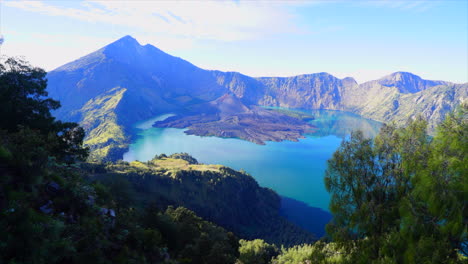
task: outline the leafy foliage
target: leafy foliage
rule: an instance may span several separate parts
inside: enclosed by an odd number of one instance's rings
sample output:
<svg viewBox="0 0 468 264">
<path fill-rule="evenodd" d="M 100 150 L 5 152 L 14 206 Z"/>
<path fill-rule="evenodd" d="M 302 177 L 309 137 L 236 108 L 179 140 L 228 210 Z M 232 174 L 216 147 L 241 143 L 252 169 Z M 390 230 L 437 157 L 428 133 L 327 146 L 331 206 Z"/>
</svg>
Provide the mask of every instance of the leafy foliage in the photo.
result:
<svg viewBox="0 0 468 264">
<path fill-rule="evenodd" d="M 246 263 L 250 263 L 265 264 L 270 263 L 271 258 L 278 255 L 279 251 L 275 245 L 271 245 L 260 239 L 256 239 L 251 241 L 243 240 L 239 241 L 240 245 L 239 250 L 240 255 L 238 259 L 238 264 Z"/>
<path fill-rule="evenodd" d="M 385 125 L 374 140 L 364 138 L 360 132 L 353 133 L 349 140 L 343 142 L 329 162 L 325 180 L 327 190 L 332 194 L 330 207 L 335 219 L 326 229 L 351 257 L 350 262 L 401 263 L 449 263 L 458 261 L 460 252 L 465 250 L 467 241 L 467 213 L 466 198 L 468 194 L 467 163 L 467 122 L 466 105 L 456 113 L 448 116 L 444 122 L 439 126 L 437 134 L 433 139 L 426 134 L 427 123 L 420 119 L 411 122 L 404 128 L 397 128 L 393 125 Z"/>
<path fill-rule="evenodd" d="M 306 264 L 313 263 L 325 263 L 329 264 L 336 263 L 343 263 L 346 257 L 341 254 L 339 248 L 333 243 L 327 243 L 319 241 L 314 244 L 308 244 L 298 245 L 288 248 L 282 248 L 281 253 L 277 257 L 273 258 L 271 263 L 276 264 L 297 264 L 302 263 Z"/>
</svg>

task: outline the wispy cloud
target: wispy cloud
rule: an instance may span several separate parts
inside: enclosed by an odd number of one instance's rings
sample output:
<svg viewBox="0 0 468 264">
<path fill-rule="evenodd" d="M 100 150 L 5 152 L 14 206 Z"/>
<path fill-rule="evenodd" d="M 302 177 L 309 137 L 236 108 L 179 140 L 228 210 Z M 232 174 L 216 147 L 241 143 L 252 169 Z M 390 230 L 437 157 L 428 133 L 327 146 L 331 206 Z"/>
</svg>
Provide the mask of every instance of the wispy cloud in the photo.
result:
<svg viewBox="0 0 468 264">
<path fill-rule="evenodd" d="M 398 9 L 404 11 L 423 12 L 435 7 L 443 1 L 437 0 L 414 0 L 410 1 L 390 0 L 370 0 L 359 3 L 363 5 L 384 8 L 389 8 Z"/>
<path fill-rule="evenodd" d="M 264 37 L 265 35 L 300 32 L 305 31 L 294 23 L 295 15 L 286 7 L 290 5 L 297 5 L 299 2 L 274 2 L 252 1 L 238 2 L 230 1 L 124 1 L 92 0 L 80 3 L 77 7 L 63 7 L 51 1 L 8 1 L 4 2 L 6 6 L 13 7 L 50 16 L 58 16 L 67 17 L 94 23 L 106 23 L 134 28 L 147 34 L 168 34 L 172 36 L 223 41 L 249 40 Z"/>
</svg>

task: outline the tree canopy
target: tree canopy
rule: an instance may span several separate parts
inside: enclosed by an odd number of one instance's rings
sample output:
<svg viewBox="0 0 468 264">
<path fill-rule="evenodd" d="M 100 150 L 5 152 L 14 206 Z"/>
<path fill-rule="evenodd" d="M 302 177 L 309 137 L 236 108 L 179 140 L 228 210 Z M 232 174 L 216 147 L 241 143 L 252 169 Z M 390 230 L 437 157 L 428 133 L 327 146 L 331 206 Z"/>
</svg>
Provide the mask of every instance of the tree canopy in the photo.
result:
<svg viewBox="0 0 468 264">
<path fill-rule="evenodd" d="M 420 118 L 409 122 L 406 127 L 398 128 L 394 125 L 384 125 L 376 139 L 364 138 L 361 132 L 354 132 L 349 139 L 344 141 L 329 161 L 325 179 L 326 188 L 331 194 L 330 208 L 335 218 L 326 228 L 333 240 L 338 241 L 352 258 L 350 262 L 359 263 L 371 262 L 378 263 L 445 263 L 456 262 L 462 254 L 466 254 L 468 216 L 467 207 L 468 187 L 467 152 L 468 148 L 467 105 L 459 107 L 456 113 L 450 114 L 438 128 L 436 136 L 432 137 L 426 134 L 427 123 Z"/>
</svg>

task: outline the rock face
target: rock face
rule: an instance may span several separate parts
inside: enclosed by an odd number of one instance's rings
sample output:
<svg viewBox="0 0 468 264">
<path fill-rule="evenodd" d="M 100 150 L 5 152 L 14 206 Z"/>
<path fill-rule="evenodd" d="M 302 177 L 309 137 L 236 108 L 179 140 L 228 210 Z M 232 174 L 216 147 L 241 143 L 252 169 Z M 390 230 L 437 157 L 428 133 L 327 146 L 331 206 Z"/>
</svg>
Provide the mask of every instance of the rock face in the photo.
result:
<svg viewBox="0 0 468 264">
<path fill-rule="evenodd" d="M 448 85 L 452 83 L 442 81 L 438 81 L 424 80 L 418 76 L 411 73 L 405 72 L 397 72 L 390 75 L 384 77 L 376 81 L 381 85 L 389 87 L 396 87 L 400 93 L 406 94 L 409 93 L 416 93 L 438 85 Z"/>
<path fill-rule="evenodd" d="M 394 121 L 403 125 L 407 119 L 422 114 L 429 122 L 431 128 L 441 121 L 445 115 L 467 98 L 468 84 L 457 84 L 441 81 L 429 81 L 407 72 L 397 72 L 380 79 L 359 84 L 351 77 L 340 79 L 326 73 L 309 74 L 290 77 L 270 77 L 254 78 L 235 72 L 226 72 L 203 70 L 184 60 L 167 54 L 151 45 L 142 46 L 130 36 L 126 36 L 93 53 L 58 68 L 48 74 L 49 85 L 48 90 L 52 97 L 61 101 L 63 106 L 55 114 L 58 118 L 82 123 L 87 130 L 87 141 L 97 154 L 96 159 L 113 156 L 109 159 L 117 159 L 129 141 L 131 125 L 159 114 L 171 112 L 184 116 L 187 123 L 192 115 L 191 123 L 194 133 L 202 133 L 197 129 L 194 119 L 197 114 L 206 114 L 204 123 L 223 120 L 227 123 L 228 117 L 241 118 L 246 128 L 235 125 L 230 132 L 224 132 L 236 136 L 243 134 L 242 138 L 248 139 L 247 132 L 261 120 L 253 117 L 261 115 L 271 122 L 274 118 L 255 106 L 273 106 L 291 108 L 345 110 L 379 121 L 386 122 Z M 268 140 L 276 140 L 296 137 L 269 133 Z M 221 136 L 222 132 L 213 127 L 207 134 Z M 235 124 L 240 120 L 231 119 L 224 127 Z M 111 130 L 102 129 L 102 123 L 110 124 Z M 276 129 L 282 130 L 282 127 L 269 127 L 269 131 Z M 257 126 L 254 130 L 257 135 L 261 130 Z M 118 145 L 118 152 L 113 149 L 113 145 Z M 262 129 L 267 128 L 266 124 L 262 124 Z M 243 129 L 242 133 L 233 131 Z M 223 99 L 227 93 L 231 96 Z M 182 126 L 174 122 L 173 126 Z"/>
</svg>

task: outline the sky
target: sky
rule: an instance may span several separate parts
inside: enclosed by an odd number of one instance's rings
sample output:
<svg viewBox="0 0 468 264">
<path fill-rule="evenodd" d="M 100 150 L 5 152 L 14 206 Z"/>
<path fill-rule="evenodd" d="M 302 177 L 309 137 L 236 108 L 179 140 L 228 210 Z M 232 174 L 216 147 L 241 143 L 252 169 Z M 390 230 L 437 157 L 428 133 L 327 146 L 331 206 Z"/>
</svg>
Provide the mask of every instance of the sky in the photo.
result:
<svg viewBox="0 0 468 264">
<path fill-rule="evenodd" d="M 23 56 L 33 64 L 49 71 L 94 51 L 126 35 L 131 35 L 142 44 L 151 44 L 172 55 L 183 58 L 202 68 L 226 71 L 236 71 L 252 76 L 288 76 L 320 72 L 327 72 L 341 78 L 352 76 L 359 82 L 377 79 L 396 71 L 409 71 L 426 79 L 452 81 L 458 83 L 468 82 L 468 0 L 451 0 L 399 1 L 391 0 L 351 1 L 314 0 L 302 1 L 289 0 L 257 1 L 252 0 L 218 1 L 178 1 L 150 0 L 142 1 L 104 0 L 74 1 L 70 0 L 52 1 L 18 1 L 0 0 L 0 50 L 0 54 L 8 56 Z"/>
</svg>

